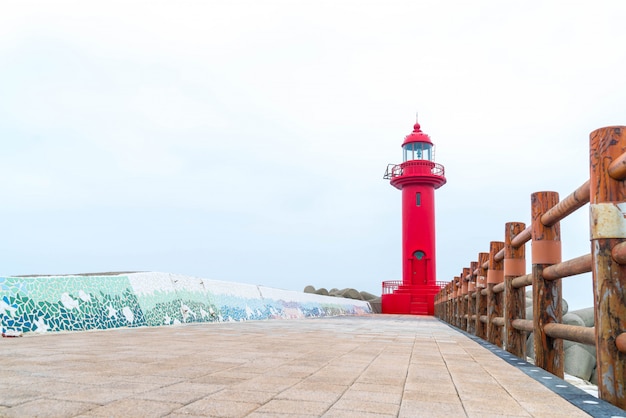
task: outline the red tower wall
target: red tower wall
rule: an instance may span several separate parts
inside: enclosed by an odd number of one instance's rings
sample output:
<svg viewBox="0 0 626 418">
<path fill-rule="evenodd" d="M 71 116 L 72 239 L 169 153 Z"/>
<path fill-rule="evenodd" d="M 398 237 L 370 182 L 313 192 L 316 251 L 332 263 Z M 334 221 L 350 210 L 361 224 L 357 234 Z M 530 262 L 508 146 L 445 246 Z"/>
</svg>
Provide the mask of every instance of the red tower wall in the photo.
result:
<svg viewBox="0 0 626 418">
<path fill-rule="evenodd" d="M 435 253 L 435 225 L 434 202 L 434 188 L 430 185 L 415 183 L 405 185 L 402 189 L 402 257 L 403 285 L 413 286 L 435 285 L 436 278 Z M 418 250 L 424 253 L 421 260 L 414 255 Z"/>
</svg>

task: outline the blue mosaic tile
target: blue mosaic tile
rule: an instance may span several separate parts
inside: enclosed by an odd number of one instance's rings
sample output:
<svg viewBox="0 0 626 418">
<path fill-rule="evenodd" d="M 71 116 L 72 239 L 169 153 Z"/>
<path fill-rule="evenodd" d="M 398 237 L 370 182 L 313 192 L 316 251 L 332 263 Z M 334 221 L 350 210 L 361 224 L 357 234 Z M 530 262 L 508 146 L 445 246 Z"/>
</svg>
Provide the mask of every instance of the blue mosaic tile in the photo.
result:
<svg viewBox="0 0 626 418">
<path fill-rule="evenodd" d="M 74 276 L 19 278 L 0 278 L 0 322 L 3 333 L 8 329 L 25 332 L 71 331 L 91 329 L 104 329 L 122 327 L 155 326 L 197 322 L 233 321 L 279 318 L 356 314 L 369 312 L 369 305 L 329 299 L 330 303 L 297 300 L 311 298 L 297 292 L 264 289 L 264 292 L 281 296 L 277 298 L 264 297 L 256 286 L 210 281 L 202 279 L 163 273 L 140 273 L 129 276 Z"/>
</svg>

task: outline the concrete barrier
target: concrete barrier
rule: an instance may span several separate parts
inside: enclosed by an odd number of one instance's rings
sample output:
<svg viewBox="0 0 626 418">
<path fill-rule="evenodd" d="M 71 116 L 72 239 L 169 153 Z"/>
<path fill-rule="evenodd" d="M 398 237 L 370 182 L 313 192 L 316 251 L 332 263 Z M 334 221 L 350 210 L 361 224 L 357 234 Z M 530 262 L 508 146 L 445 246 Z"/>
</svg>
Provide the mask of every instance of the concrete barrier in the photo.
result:
<svg viewBox="0 0 626 418">
<path fill-rule="evenodd" d="M 169 273 L 147 272 L 137 273 L 23 277 L 0 277 L 0 321 L 3 335 L 16 335 L 33 332 L 76 331 L 127 327 L 174 325 L 182 323 L 296 318 L 367 314 L 372 312 L 370 305 L 364 301 L 345 299 L 253 285 L 212 280 Z"/>
</svg>

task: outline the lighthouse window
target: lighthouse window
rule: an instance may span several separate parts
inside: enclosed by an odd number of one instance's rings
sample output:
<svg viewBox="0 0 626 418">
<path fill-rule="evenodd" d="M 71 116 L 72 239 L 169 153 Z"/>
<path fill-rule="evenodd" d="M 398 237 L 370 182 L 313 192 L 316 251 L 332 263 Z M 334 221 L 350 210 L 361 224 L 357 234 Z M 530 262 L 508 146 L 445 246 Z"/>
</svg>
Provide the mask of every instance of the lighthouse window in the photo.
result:
<svg viewBox="0 0 626 418">
<path fill-rule="evenodd" d="M 421 194 L 422 193 L 418 192 L 416 194 L 416 206 L 421 206 Z"/>
<path fill-rule="evenodd" d="M 404 161 L 417 160 L 432 160 L 432 145 L 427 143 L 415 142 L 417 143 L 410 143 L 406 144 L 403 148 L 404 154 Z"/>
<path fill-rule="evenodd" d="M 426 254 L 422 251 L 416 251 L 415 253 L 414 251 L 414 256 L 419 260 L 421 260 L 425 255 Z"/>
</svg>

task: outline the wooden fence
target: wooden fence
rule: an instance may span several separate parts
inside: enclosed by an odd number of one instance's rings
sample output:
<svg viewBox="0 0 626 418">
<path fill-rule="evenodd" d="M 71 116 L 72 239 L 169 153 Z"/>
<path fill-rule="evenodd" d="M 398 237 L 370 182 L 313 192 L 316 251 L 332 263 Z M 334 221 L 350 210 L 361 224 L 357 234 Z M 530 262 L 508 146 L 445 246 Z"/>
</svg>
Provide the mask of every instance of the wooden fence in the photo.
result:
<svg viewBox="0 0 626 418">
<path fill-rule="evenodd" d="M 478 261 L 470 262 L 470 267 L 463 268 L 462 273 L 444 286 L 435 298 L 435 315 L 446 322 L 486 340 L 525 360 L 527 332 L 532 332 L 534 337 L 535 364 L 561 378 L 564 374 L 564 360 L 563 339 L 596 346 L 598 389 L 600 398 L 626 410 L 626 130 L 626 126 L 614 126 L 594 130 L 590 135 L 590 179 L 561 201 L 557 192 L 536 192 L 531 195 L 531 226 L 518 222 L 505 223 L 504 241 L 491 241 L 488 252 L 478 253 Z M 595 326 L 591 328 L 562 324 L 562 278 L 592 272 L 594 299 Z M 589 254 L 566 261 L 561 261 L 560 221 L 590 202 L 590 233 L 591 249 Z M 533 302 L 533 320 L 526 320 L 525 286 L 532 286 Z M 525 244 L 530 241 L 531 247 L 532 272 L 526 275 L 526 255 Z"/>
</svg>

